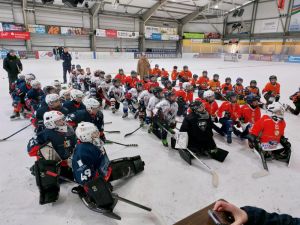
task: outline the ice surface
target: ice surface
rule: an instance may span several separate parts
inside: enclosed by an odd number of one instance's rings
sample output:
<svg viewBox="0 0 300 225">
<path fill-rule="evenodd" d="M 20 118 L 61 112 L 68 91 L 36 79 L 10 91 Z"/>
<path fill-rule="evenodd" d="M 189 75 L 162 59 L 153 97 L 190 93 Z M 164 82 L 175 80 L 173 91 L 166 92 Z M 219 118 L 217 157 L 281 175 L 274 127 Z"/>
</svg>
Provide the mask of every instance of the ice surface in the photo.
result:
<svg viewBox="0 0 300 225">
<path fill-rule="evenodd" d="M 120 202 L 114 210 L 122 217 L 121 221 L 112 220 L 88 210 L 81 202 L 78 197 L 70 192 L 72 184 L 61 184 L 60 200 L 55 204 L 42 206 L 38 204 L 38 192 L 35 182 L 28 169 L 34 162 L 34 158 L 29 158 L 26 152 L 27 141 L 34 133 L 31 127 L 5 142 L 0 142 L 0 224 L 13 225 L 37 224 L 42 225 L 90 224 L 123 225 L 172 224 L 218 199 L 223 198 L 240 206 L 251 205 L 262 207 L 270 211 L 290 213 L 295 216 L 300 216 L 300 157 L 299 118 L 286 112 L 286 119 L 287 123 L 286 134 L 293 146 L 293 164 L 290 168 L 279 162 L 269 163 L 270 175 L 259 179 L 253 179 L 252 174 L 262 169 L 261 163 L 255 154 L 250 151 L 246 143 L 234 138 L 231 145 L 226 144 L 223 138 L 216 134 L 215 138 L 219 147 L 229 150 L 230 154 L 223 164 L 212 160 L 205 160 L 206 163 L 216 170 L 220 178 L 219 188 L 212 187 L 211 175 L 207 172 L 194 160 L 194 166 L 187 165 L 180 157 L 178 153 L 163 147 L 161 143 L 144 129 L 125 139 L 123 135 L 134 130 L 139 126 L 137 121 L 130 117 L 123 120 L 121 111 L 114 115 L 109 111 L 104 111 L 105 121 L 113 121 L 112 125 L 106 125 L 106 130 L 121 130 L 121 134 L 107 134 L 107 139 L 128 143 L 138 143 L 140 148 L 126 148 L 116 145 L 107 145 L 106 148 L 110 159 L 126 156 L 132 156 L 140 154 L 146 163 L 145 171 L 132 179 L 115 183 L 116 192 L 121 196 L 151 207 L 155 210 L 152 214 Z M 246 86 L 252 79 L 256 79 L 260 88 L 268 81 L 269 75 L 276 74 L 281 85 L 281 102 L 293 104 L 287 98 L 298 89 L 300 82 L 300 65 L 294 64 L 263 62 L 244 62 L 234 63 L 211 59 L 160 59 L 151 61 L 152 66 L 156 63 L 170 71 L 175 64 L 180 68 L 184 65 L 189 65 L 192 72 L 200 75 L 202 70 L 208 70 L 210 77 L 214 73 L 219 73 L 222 83 L 228 75 L 234 80 L 239 76 L 243 78 Z M 11 100 L 8 94 L 6 73 L 1 67 L 0 72 L 0 97 L 1 103 L 0 118 L 0 138 L 5 137 L 28 124 L 27 120 L 10 121 L 9 117 L 12 112 Z M 62 79 L 62 67 L 61 62 L 46 60 L 23 60 L 24 73 L 34 73 L 44 86 L 51 83 L 55 79 Z M 124 68 L 127 73 L 136 68 L 136 60 L 128 60 L 74 60 L 73 64 L 79 64 L 83 67 L 90 66 L 92 70 L 99 68 L 113 74 L 120 68 Z"/>
</svg>

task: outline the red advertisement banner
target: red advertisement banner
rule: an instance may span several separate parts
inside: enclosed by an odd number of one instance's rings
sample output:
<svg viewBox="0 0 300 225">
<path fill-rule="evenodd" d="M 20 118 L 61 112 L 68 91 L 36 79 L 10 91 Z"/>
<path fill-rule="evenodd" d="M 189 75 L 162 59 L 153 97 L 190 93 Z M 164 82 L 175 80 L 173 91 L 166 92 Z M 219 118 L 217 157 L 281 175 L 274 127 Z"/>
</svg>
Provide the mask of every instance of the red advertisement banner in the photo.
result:
<svg viewBox="0 0 300 225">
<path fill-rule="evenodd" d="M 17 39 L 26 40 L 30 40 L 30 33 L 28 32 L 0 32 L 0 39 Z"/>
<path fill-rule="evenodd" d="M 106 37 L 111 38 L 117 38 L 117 30 L 105 30 L 106 34 Z"/>
</svg>

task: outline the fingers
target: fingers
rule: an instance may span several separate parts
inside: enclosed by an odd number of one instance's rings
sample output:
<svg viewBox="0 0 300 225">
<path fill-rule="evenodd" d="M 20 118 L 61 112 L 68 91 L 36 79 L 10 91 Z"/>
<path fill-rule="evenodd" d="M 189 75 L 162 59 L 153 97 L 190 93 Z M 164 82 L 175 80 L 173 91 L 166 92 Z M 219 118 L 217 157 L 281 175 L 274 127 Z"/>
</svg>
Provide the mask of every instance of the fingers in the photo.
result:
<svg viewBox="0 0 300 225">
<path fill-rule="evenodd" d="M 227 203 L 223 201 L 217 201 L 213 209 L 213 210 L 220 211 L 226 211 L 226 208 L 228 208 L 228 203 Z"/>
</svg>

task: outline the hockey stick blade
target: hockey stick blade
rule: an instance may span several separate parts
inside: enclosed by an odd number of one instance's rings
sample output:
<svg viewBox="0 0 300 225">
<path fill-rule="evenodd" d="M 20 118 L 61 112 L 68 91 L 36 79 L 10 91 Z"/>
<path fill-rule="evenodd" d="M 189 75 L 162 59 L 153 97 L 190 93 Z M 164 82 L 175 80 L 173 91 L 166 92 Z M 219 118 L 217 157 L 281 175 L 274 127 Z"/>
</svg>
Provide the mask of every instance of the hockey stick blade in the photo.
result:
<svg viewBox="0 0 300 225">
<path fill-rule="evenodd" d="M 107 125 L 108 124 L 112 124 L 112 122 L 106 122 L 103 124 Z"/>
<path fill-rule="evenodd" d="M 121 201 L 134 206 L 150 212 L 152 211 L 152 209 L 148 207 L 144 206 L 140 204 L 129 200 L 121 197 L 116 194 L 113 194 L 113 197 L 120 201 Z"/>
<path fill-rule="evenodd" d="M 255 179 L 267 176 L 269 175 L 269 172 L 265 170 L 261 170 L 263 171 L 256 172 L 252 174 L 252 178 L 256 178 Z"/>
<path fill-rule="evenodd" d="M 137 131 L 142 128 L 142 126 L 138 126 L 140 127 L 138 128 L 132 132 L 125 134 L 124 137 L 130 136 L 131 135 Z"/>
<path fill-rule="evenodd" d="M 110 134 L 115 133 L 120 133 L 122 132 L 115 130 L 117 131 L 103 131 Z"/>
</svg>

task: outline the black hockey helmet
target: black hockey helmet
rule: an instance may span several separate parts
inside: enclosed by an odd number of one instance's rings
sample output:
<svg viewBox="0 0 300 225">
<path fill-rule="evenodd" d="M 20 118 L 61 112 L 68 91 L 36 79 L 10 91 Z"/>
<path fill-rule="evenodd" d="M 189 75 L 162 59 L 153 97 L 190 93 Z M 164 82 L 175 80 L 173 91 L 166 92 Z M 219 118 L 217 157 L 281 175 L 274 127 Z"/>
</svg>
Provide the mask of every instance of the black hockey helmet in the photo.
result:
<svg viewBox="0 0 300 225">
<path fill-rule="evenodd" d="M 200 101 L 196 101 L 198 100 L 191 102 L 189 106 L 192 112 L 197 113 L 203 111 L 205 109 L 203 103 Z"/>
<path fill-rule="evenodd" d="M 119 70 L 119 73 L 122 73 L 120 72 L 124 73 L 124 71 L 121 67 Z"/>
<path fill-rule="evenodd" d="M 208 73 L 207 69 L 206 71 L 205 69 L 202 73 L 204 76 L 204 74 L 207 75 Z"/>
<path fill-rule="evenodd" d="M 271 75 L 269 78 L 270 82 L 272 80 L 276 80 L 277 82 L 277 76 L 275 75 Z"/>
<path fill-rule="evenodd" d="M 250 83 L 250 85 L 253 84 L 257 85 L 257 81 L 255 80 L 251 80 Z"/>
<path fill-rule="evenodd" d="M 239 77 L 236 79 L 237 84 L 238 82 L 242 83 L 243 82 L 243 78 Z"/>
<path fill-rule="evenodd" d="M 230 77 L 226 77 L 225 80 L 225 82 L 230 81 L 231 83 L 231 78 Z"/>
<path fill-rule="evenodd" d="M 252 105 L 253 102 L 255 101 L 259 101 L 259 97 L 258 96 L 253 94 L 252 92 L 251 94 L 247 95 L 245 99 L 247 103 L 247 104 Z"/>
<path fill-rule="evenodd" d="M 165 80 L 163 83 L 164 87 L 166 88 L 170 85 L 172 85 L 172 82 L 168 79 L 169 80 Z"/>
<path fill-rule="evenodd" d="M 136 76 L 137 76 L 137 72 L 134 70 L 131 71 L 131 76 L 135 75 Z"/>
<path fill-rule="evenodd" d="M 155 68 L 159 68 L 159 65 L 157 64 L 155 64 Z"/>
<path fill-rule="evenodd" d="M 55 93 L 56 89 L 54 86 L 53 86 L 47 85 L 49 86 L 45 86 L 43 89 L 44 94 L 45 92 L 45 95 Z"/>
<path fill-rule="evenodd" d="M 135 85 L 137 90 L 142 89 L 143 89 L 143 83 L 141 82 L 136 82 L 136 84 Z"/>
<path fill-rule="evenodd" d="M 218 74 L 214 74 L 213 77 L 213 79 L 218 78 L 219 80 L 219 75 Z"/>
<path fill-rule="evenodd" d="M 237 94 L 235 92 L 231 91 L 229 91 L 228 93 L 227 91 L 226 97 L 228 101 L 231 101 L 231 98 L 236 97 L 237 97 Z"/>
<path fill-rule="evenodd" d="M 160 94 L 164 91 L 163 90 L 161 87 L 155 87 L 152 91 L 153 95 L 158 98 L 161 98 Z"/>
<path fill-rule="evenodd" d="M 196 80 L 199 76 L 197 74 L 193 74 L 193 78 L 196 78 Z"/>
<path fill-rule="evenodd" d="M 172 68 L 177 70 L 179 68 L 176 66 L 172 66 L 174 67 Z"/>
<path fill-rule="evenodd" d="M 121 83 L 120 79 L 114 79 L 116 78 L 112 79 L 112 84 L 115 86 L 120 86 L 121 84 Z"/>
<path fill-rule="evenodd" d="M 164 93 L 165 99 L 171 102 L 175 102 L 176 100 L 176 93 L 174 91 L 170 90 L 169 90 Z"/>
</svg>

